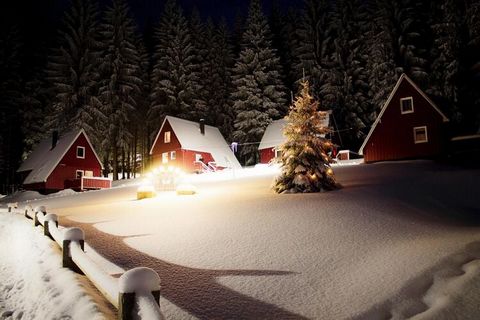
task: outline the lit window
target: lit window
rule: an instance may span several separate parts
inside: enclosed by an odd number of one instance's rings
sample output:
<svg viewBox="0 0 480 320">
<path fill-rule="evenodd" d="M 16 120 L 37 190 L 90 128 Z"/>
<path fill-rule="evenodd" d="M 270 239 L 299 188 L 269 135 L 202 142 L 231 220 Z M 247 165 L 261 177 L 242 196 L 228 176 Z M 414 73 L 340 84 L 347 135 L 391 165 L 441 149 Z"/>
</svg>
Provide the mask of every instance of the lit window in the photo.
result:
<svg viewBox="0 0 480 320">
<path fill-rule="evenodd" d="M 164 152 L 166 153 L 162 153 L 162 163 L 164 163 L 164 164 L 168 163 L 168 152 Z"/>
<path fill-rule="evenodd" d="M 170 143 L 171 139 L 171 133 L 170 131 L 166 131 L 164 134 L 164 143 Z"/>
<path fill-rule="evenodd" d="M 84 176 L 87 177 L 93 177 L 94 175 L 93 176 L 93 171 L 89 171 L 87 169 L 84 173 Z"/>
<path fill-rule="evenodd" d="M 76 170 L 76 179 L 81 179 L 84 175 L 84 171 L 82 170 Z"/>
<path fill-rule="evenodd" d="M 427 127 L 425 126 L 421 126 L 423 127 L 414 127 L 414 141 L 416 144 L 419 143 L 424 143 L 428 142 Z"/>
<path fill-rule="evenodd" d="M 77 146 L 77 148 L 76 152 L 77 158 L 84 159 L 85 157 L 85 147 L 79 146 Z"/>
<path fill-rule="evenodd" d="M 412 97 L 408 97 L 406 98 L 401 98 L 400 100 L 401 114 L 413 113 L 414 112 L 413 105 L 413 99 Z"/>
<path fill-rule="evenodd" d="M 170 158 L 171 160 L 175 160 L 176 158 L 176 151 L 172 151 L 170 154 Z"/>
</svg>

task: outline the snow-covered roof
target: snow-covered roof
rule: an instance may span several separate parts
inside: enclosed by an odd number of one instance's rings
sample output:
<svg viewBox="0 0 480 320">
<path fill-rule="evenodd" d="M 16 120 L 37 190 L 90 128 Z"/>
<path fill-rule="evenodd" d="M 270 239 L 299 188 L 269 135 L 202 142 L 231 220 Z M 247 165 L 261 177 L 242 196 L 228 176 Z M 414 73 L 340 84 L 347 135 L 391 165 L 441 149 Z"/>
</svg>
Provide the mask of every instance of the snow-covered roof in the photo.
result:
<svg viewBox="0 0 480 320">
<path fill-rule="evenodd" d="M 278 146 L 282 144 L 287 140 L 283 133 L 283 130 L 287 122 L 286 119 L 280 119 L 272 122 L 266 129 L 263 136 L 259 146 L 260 150 L 264 149 L 271 148 Z"/>
<path fill-rule="evenodd" d="M 283 133 L 283 130 L 287 122 L 286 119 L 280 119 L 272 122 L 266 129 L 263 136 L 259 146 L 259 150 L 276 147 L 282 144 L 287 140 Z M 331 110 L 327 110 L 328 115 L 322 122 L 322 126 L 328 127 L 330 123 L 330 118 Z"/>
<path fill-rule="evenodd" d="M 359 154 L 363 156 L 363 150 L 374 131 L 376 127 L 380 121 L 385 111 L 389 105 L 395 94 L 400 86 L 401 83 L 405 80 L 411 85 L 412 85 L 417 92 L 439 113 L 442 118 L 443 122 L 448 122 L 449 120 L 445 115 L 431 99 L 405 74 L 402 74 L 396 84 L 382 108 L 363 143 L 359 150 Z"/>
<path fill-rule="evenodd" d="M 52 142 L 52 138 L 50 137 L 46 138 L 39 143 L 29 155 L 27 159 L 21 165 L 17 172 L 31 171 L 28 175 L 23 183 L 26 184 L 45 182 L 48 177 L 58 164 L 79 136 L 83 133 L 99 163 L 102 164 L 98 156 L 95 152 L 92 145 L 83 129 L 65 133 L 58 137 L 57 145 L 51 150 Z"/>
<path fill-rule="evenodd" d="M 182 149 L 210 153 L 218 166 L 230 168 L 241 168 L 240 164 L 217 127 L 205 125 L 205 134 L 201 134 L 199 123 L 186 120 L 170 116 L 167 116 L 161 126 L 150 151 L 150 155 L 153 153 L 153 149 L 157 142 L 160 134 L 167 120 L 172 128 L 181 145 Z"/>
</svg>

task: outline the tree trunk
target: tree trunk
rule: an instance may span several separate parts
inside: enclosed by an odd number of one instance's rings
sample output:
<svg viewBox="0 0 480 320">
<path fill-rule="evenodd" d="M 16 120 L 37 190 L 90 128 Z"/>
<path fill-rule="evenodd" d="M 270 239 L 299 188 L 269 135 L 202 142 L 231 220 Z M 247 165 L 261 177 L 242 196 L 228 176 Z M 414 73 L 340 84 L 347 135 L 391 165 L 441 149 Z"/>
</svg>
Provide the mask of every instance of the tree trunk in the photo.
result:
<svg viewBox="0 0 480 320">
<path fill-rule="evenodd" d="M 115 141 L 115 143 L 113 143 L 113 179 L 114 181 L 118 180 L 118 148 Z"/>
<path fill-rule="evenodd" d="M 133 151 L 133 178 L 136 178 L 137 159 L 137 144 L 138 132 L 138 128 L 135 128 L 134 134 Z"/>
<path fill-rule="evenodd" d="M 125 179 L 125 149 L 126 148 L 122 147 L 122 179 Z"/>
</svg>

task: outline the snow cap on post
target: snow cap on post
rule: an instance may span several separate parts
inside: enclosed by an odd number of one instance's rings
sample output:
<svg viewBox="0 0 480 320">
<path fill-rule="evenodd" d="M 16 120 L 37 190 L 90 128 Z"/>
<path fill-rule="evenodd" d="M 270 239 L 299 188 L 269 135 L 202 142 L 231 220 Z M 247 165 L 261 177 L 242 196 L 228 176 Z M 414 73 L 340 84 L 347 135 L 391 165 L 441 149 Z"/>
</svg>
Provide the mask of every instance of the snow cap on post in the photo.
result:
<svg viewBox="0 0 480 320">
<path fill-rule="evenodd" d="M 138 267 L 125 272 L 119 279 L 119 292 L 122 293 L 147 292 L 157 291 L 160 290 L 160 278 L 158 274 L 152 269 L 145 267 Z"/>
<path fill-rule="evenodd" d="M 64 240 L 75 241 L 77 241 L 84 240 L 85 236 L 84 235 L 84 231 L 81 229 L 76 227 L 72 227 L 67 229 L 64 231 Z"/>
<path fill-rule="evenodd" d="M 52 213 L 48 214 L 47 214 L 44 219 L 46 221 L 57 222 L 58 220 L 58 216 L 55 214 L 50 214 Z"/>
<path fill-rule="evenodd" d="M 39 212 L 46 213 L 46 207 L 44 206 L 37 206 L 34 211 L 36 212 L 34 213 Z"/>
</svg>

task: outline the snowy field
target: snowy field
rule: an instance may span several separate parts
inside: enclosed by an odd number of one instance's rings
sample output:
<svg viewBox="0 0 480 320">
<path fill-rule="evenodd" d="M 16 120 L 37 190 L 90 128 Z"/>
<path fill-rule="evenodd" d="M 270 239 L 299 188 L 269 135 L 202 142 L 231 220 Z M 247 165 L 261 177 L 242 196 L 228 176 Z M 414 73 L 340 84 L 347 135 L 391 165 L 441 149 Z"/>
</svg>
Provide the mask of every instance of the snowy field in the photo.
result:
<svg viewBox="0 0 480 320">
<path fill-rule="evenodd" d="M 86 242 L 113 264 L 112 273 L 138 266 L 151 267 L 159 273 L 162 282 L 161 307 L 167 319 L 406 319 L 480 319 L 480 171 L 441 166 L 427 161 L 414 161 L 336 167 L 335 172 L 344 189 L 330 193 L 276 195 L 270 189 L 274 174 L 274 170 L 261 168 L 217 175 L 192 177 L 192 183 L 198 187 L 199 193 L 193 196 L 179 196 L 168 192 L 160 193 L 155 199 L 135 200 L 136 182 L 108 190 L 52 197 L 29 202 L 33 205 L 44 204 L 50 212 L 60 214 L 60 225 L 82 227 L 86 232 Z"/>
</svg>

